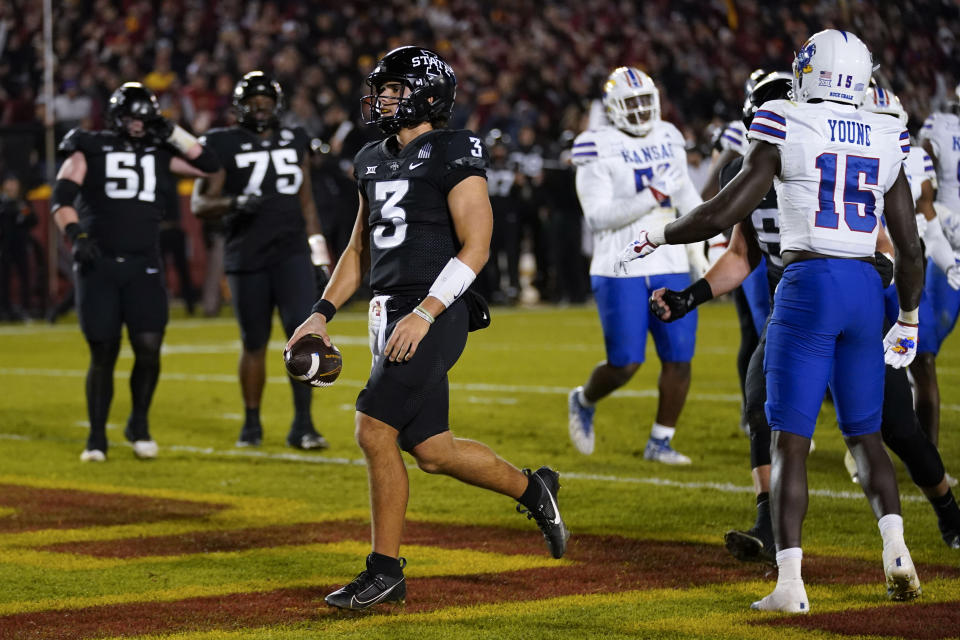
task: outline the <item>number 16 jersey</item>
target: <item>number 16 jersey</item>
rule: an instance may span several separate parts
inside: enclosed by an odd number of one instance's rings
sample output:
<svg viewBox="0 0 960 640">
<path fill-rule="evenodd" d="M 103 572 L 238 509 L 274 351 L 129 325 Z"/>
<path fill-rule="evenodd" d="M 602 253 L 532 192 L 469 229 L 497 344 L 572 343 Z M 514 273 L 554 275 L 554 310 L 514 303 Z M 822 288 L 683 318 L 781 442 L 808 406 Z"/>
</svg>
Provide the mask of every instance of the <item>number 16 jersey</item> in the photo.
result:
<svg viewBox="0 0 960 640">
<path fill-rule="evenodd" d="M 359 189 L 369 207 L 370 244 L 371 256 L 370 285 L 376 295 L 425 295 L 450 258 L 456 256 L 460 248 L 446 198 L 455 185 L 470 176 L 484 177 L 490 159 L 481 139 L 470 131 L 438 129 L 422 134 L 398 151 L 395 137 L 366 145 L 355 157 L 354 169 Z"/>
<path fill-rule="evenodd" d="M 766 102 L 757 112 L 748 133 L 748 138 L 775 144 L 780 151 L 781 169 L 774 181 L 780 209 L 781 251 L 804 250 L 839 257 L 873 256 L 885 194 L 893 185 L 910 150 L 909 135 L 897 119 L 884 115 L 858 110 L 852 106 L 829 102 L 813 103 L 795 103 L 785 99 Z"/>
</svg>

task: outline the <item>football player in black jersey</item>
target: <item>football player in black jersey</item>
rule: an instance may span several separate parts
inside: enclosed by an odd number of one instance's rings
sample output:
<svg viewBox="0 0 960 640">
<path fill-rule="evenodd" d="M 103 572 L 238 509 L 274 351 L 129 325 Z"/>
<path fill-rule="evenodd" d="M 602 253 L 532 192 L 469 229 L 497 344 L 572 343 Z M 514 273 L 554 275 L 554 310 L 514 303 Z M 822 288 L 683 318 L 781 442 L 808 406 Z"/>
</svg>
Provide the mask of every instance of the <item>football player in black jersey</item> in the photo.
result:
<svg viewBox="0 0 960 640">
<path fill-rule="evenodd" d="M 464 350 L 471 317 L 487 319 L 486 312 L 470 313 L 482 306 L 468 289 L 488 258 L 492 227 L 492 215 L 485 176 L 488 156 L 481 139 L 469 131 L 446 129 L 454 103 L 456 80 L 451 67 L 432 50 L 409 46 L 389 51 L 366 79 L 373 93 L 362 100 L 365 118 L 389 135 L 384 141 L 367 144 L 355 157 L 355 173 L 362 198 L 352 237 L 312 315 L 296 330 L 287 347 L 307 333 L 319 333 L 329 345 L 327 325 L 338 308 L 353 295 L 368 270 L 374 295 L 369 311 L 373 364 L 370 376 L 356 403 L 356 437 L 366 459 L 369 478 L 373 545 L 364 570 L 353 582 L 325 597 L 330 606 L 359 610 L 381 602 L 403 601 L 406 591 L 399 551 L 408 496 L 408 479 L 400 449 L 410 452 L 425 472 L 443 474 L 517 499 L 519 509 L 536 519 L 554 558 L 564 555 L 568 533 L 557 506 L 558 474 L 545 466 L 532 473 L 510 465 L 482 443 L 454 437 L 449 429 L 449 391 L 447 374 Z"/>
<path fill-rule="evenodd" d="M 239 376 L 246 416 L 236 446 L 258 446 L 263 439 L 260 408 L 265 381 L 265 358 L 275 306 L 278 310 L 287 337 L 310 310 L 319 286 L 326 282 L 325 271 L 330 260 L 320 229 L 310 181 L 309 161 L 310 141 L 304 129 L 281 127 L 278 119 L 283 106 L 283 93 L 279 84 L 259 70 L 245 74 L 235 87 L 233 101 L 238 125 L 210 131 L 200 140 L 219 157 L 224 168 L 213 176 L 196 181 L 191 204 L 195 215 L 205 218 L 223 217 L 226 233 L 224 266 L 242 336 Z M 324 449 L 329 444 L 314 428 L 311 413 L 311 388 L 290 378 L 295 412 L 286 444 L 297 449 Z"/>
<path fill-rule="evenodd" d="M 783 263 L 781 259 L 776 193 L 772 188 L 748 220 L 735 226 L 728 250 L 702 279 L 680 292 L 663 289 L 654 292 L 650 301 L 651 309 L 667 322 L 678 319 L 703 302 L 733 290 L 750 274 L 763 255 L 767 257 L 770 301 L 783 273 Z M 949 486 L 941 456 L 936 446 L 925 437 L 914 409 L 910 386 L 905 370 L 886 366 L 881 433 L 884 443 L 901 458 L 908 470 L 911 478 L 928 498 L 936 514 L 942 538 L 950 548 L 960 548 L 960 511 Z M 750 358 L 746 382 L 746 414 L 749 421 L 751 470 L 755 490 L 757 511 L 755 525 L 746 531 L 732 530 L 725 534 L 725 544 L 730 553 L 742 561 L 757 561 L 774 565 L 774 539 L 769 500 L 771 463 L 771 431 L 764 409 L 766 389 L 763 367 L 767 333 L 764 326 L 758 345 Z M 791 85 L 790 78 L 770 76 L 749 93 L 744 115 L 747 127 L 761 104 L 767 100 L 787 98 Z M 743 160 L 741 155 L 721 170 L 721 187 L 730 182 L 740 170 Z M 878 268 L 886 285 L 890 283 L 893 267 L 881 254 L 877 255 Z M 893 248 L 884 233 L 878 241 L 878 250 L 885 245 L 892 256 Z M 885 264 L 888 273 L 880 268 Z"/>
<path fill-rule="evenodd" d="M 220 169 L 215 155 L 205 150 L 191 134 L 162 117 L 155 96 L 140 83 L 130 82 L 117 89 L 110 98 L 106 118 L 112 129 L 96 132 L 74 129 L 60 142 L 59 151 L 67 155 L 53 189 L 51 210 L 59 227 L 72 242 L 79 322 L 91 352 L 91 363 L 85 380 L 90 432 L 81 461 L 106 461 L 107 445 L 105 427 L 113 392 L 113 371 L 120 347 L 122 325 L 126 324 L 135 359 L 130 381 L 132 408 L 124 434 L 138 458 L 154 458 L 158 447 L 149 434 L 147 414 L 159 374 L 160 347 L 168 316 L 168 304 L 159 254 L 159 224 L 165 207 L 157 188 L 162 181 L 171 180 L 171 173 L 198 178 Z"/>
</svg>

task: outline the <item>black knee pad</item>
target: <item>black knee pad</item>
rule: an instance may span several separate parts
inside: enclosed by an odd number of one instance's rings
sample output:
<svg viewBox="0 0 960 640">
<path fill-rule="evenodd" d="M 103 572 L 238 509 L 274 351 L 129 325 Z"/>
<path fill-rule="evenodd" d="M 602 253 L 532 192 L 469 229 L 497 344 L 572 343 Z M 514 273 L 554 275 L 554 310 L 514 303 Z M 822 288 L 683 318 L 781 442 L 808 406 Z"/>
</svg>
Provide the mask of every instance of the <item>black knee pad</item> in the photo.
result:
<svg viewBox="0 0 960 640">
<path fill-rule="evenodd" d="M 163 337 L 163 333 L 149 332 L 144 332 L 130 335 L 130 341 L 136 360 L 141 363 L 159 362 Z"/>
</svg>

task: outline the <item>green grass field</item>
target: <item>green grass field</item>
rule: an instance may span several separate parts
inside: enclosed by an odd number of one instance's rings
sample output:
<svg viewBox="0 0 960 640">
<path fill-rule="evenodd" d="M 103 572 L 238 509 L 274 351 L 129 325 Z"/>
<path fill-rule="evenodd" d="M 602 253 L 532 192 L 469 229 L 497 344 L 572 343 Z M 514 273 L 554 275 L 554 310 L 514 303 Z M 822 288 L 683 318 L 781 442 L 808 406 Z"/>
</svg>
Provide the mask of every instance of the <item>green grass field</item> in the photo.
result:
<svg viewBox="0 0 960 640">
<path fill-rule="evenodd" d="M 263 407 L 264 445 L 257 450 L 233 448 L 243 413 L 236 376 L 239 332 L 232 318 L 172 320 L 166 336 L 161 378 L 151 413 L 151 430 L 162 449 L 156 461 L 137 461 L 121 435 L 129 408 L 128 376 L 133 357 L 126 345 L 119 359 L 109 432 L 111 447 L 107 464 L 80 464 L 87 430 L 83 384 L 89 356 L 76 324 L 0 326 L 0 638 L 409 638 L 737 638 L 960 637 L 960 553 L 942 544 L 932 510 L 897 461 L 908 541 L 923 584 L 924 594 L 916 603 L 895 604 L 885 600 L 878 531 L 865 499 L 842 467 L 843 445 L 830 406 L 822 413 L 809 463 L 811 499 L 804 532 L 804 569 L 812 613 L 801 618 L 748 611 L 749 603 L 771 591 L 777 576 L 760 565 L 742 565 L 727 556 L 721 540 L 726 529 L 749 527 L 754 517 L 747 439 L 741 432 L 735 356 L 740 338 L 732 305 L 720 302 L 702 308 L 691 392 L 673 444 L 695 460 L 690 467 L 674 468 L 643 461 L 642 452 L 654 414 L 658 365 L 654 351 L 630 385 L 599 405 L 597 451 L 588 458 L 576 453 L 567 437 L 566 396 L 603 357 L 602 338 L 593 306 L 564 309 L 494 310 L 491 328 L 471 335 L 467 350 L 451 374 L 451 417 L 454 433 L 483 441 L 517 466 L 551 465 L 562 473 L 561 508 L 574 537 L 562 562 L 551 559 L 534 524 L 515 512 L 513 500 L 418 471 L 410 458 L 411 497 L 403 553 L 408 559 L 408 604 L 352 616 L 329 610 L 321 599 L 330 589 L 354 578 L 369 548 L 366 473 L 353 436 L 353 403 L 370 367 L 365 312 L 343 312 L 331 323 L 332 336 L 344 354 L 344 373 L 334 386 L 314 392 L 314 420 L 332 447 L 321 453 L 297 452 L 284 446 L 292 411 L 278 324 L 274 328 Z M 953 335 L 938 358 L 942 405 L 940 449 L 949 470 L 960 476 L 960 339 Z"/>
</svg>

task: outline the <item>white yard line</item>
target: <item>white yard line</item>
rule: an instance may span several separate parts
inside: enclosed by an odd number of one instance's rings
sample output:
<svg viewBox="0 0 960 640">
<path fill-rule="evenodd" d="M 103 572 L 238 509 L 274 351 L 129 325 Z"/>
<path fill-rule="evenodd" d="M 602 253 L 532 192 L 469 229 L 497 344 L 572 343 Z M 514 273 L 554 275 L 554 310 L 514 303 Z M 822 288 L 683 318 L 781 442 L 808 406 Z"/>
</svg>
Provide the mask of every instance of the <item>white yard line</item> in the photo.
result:
<svg viewBox="0 0 960 640">
<path fill-rule="evenodd" d="M 280 453 L 267 452 L 248 448 L 222 449 L 184 445 L 171 445 L 161 444 L 161 455 L 165 451 L 215 457 L 223 456 L 300 462 L 324 465 L 355 466 L 364 466 L 365 460 L 339 457 L 327 457 L 320 454 Z M 572 472 L 562 472 L 565 479 L 604 483 L 643 485 L 649 485 L 695 491 L 712 491 L 722 493 L 734 493 L 753 494 L 753 486 L 740 486 L 729 483 L 703 482 L 688 482 L 656 477 L 638 477 Z M 839 491 L 820 489 L 810 489 L 809 494 L 826 498 L 848 500 L 861 500 L 865 497 L 861 491 Z M 0 440 L 31 442 L 39 442 L 43 440 L 16 434 L 0 433 Z M 903 493 L 900 500 L 908 502 L 925 502 L 924 496 Z M 114 446 L 131 446 L 127 443 L 118 443 Z M 416 465 L 408 465 L 412 468 Z"/>
<path fill-rule="evenodd" d="M 450 382 L 450 388 L 455 390 L 509 394 L 521 393 L 543 395 L 568 395 L 572 387 L 566 386 L 532 385 L 511 385 L 480 383 L 458 383 Z M 86 376 L 86 370 L 73 369 L 9 368 L 0 368 L 0 376 L 79 378 Z M 161 381 L 237 383 L 236 374 L 217 374 L 183 373 L 165 370 L 161 374 Z M 740 394 L 691 393 L 690 398 L 696 400 L 736 403 L 740 402 Z M 658 393 L 656 389 L 626 389 L 613 392 L 613 397 L 634 398 L 656 398 Z M 341 386 L 362 387 L 366 381 L 340 378 L 337 383 Z M 289 384 L 289 378 L 285 376 L 267 376 L 267 382 L 275 384 Z M 117 371 L 114 377 L 125 380 L 129 377 L 129 372 Z"/>
</svg>

